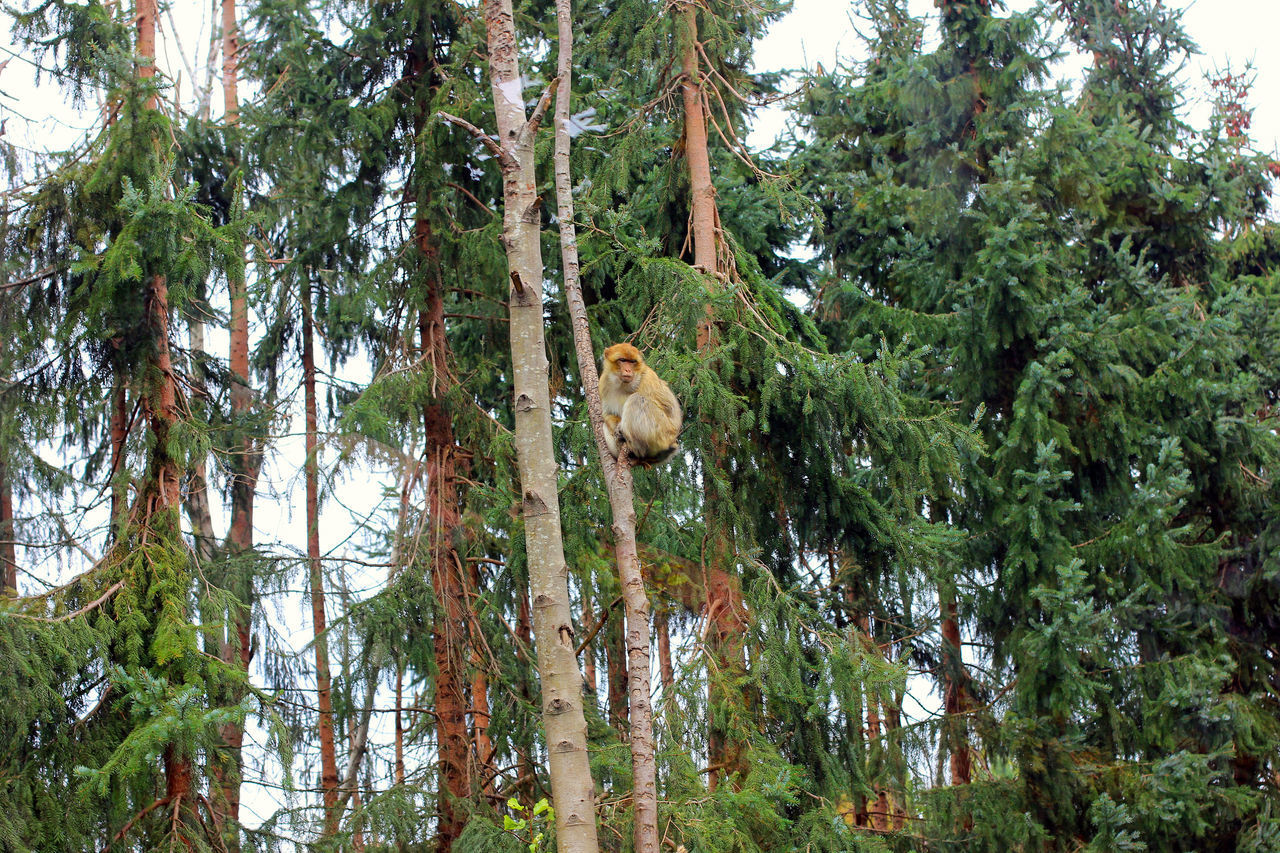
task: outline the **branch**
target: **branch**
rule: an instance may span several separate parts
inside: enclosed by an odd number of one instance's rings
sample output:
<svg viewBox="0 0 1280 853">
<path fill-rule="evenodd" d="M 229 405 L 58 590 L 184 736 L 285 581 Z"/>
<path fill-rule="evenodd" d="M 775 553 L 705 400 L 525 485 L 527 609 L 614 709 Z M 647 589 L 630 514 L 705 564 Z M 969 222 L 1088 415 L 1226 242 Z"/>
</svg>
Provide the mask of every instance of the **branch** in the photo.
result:
<svg viewBox="0 0 1280 853">
<path fill-rule="evenodd" d="M 489 135 L 476 126 L 466 120 L 443 111 L 438 111 L 436 116 L 466 130 L 486 148 L 499 162 L 503 170 L 514 169 L 518 165 L 513 157 L 507 152 Z"/>
<path fill-rule="evenodd" d="M 0 285 L 0 290 L 9 290 L 21 288 L 40 280 L 50 277 L 54 274 L 55 270 L 54 266 L 48 266 L 30 275 L 26 278 L 17 280 Z"/>
<path fill-rule="evenodd" d="M 57 617 L 42 617 L 19 613 L 13 613 L 14 617 L 40 622 L 51 623 L 58 623 L 69 621 L 94 609 L 101 605 L 124 585 L 125 581 L 121 580 L 112 585 L 96 600 L 73 612 Z"/>
<path fill-rule="evenodd" d="M 169 803 L 173 799 L 167 796 L 159 798 L 136 814 L 113 836 L 112 840 L 108 843 L 107 847 L 103 848 L 104 852 L 117 842 L 123 839 L 132 827 L 139 821 L 149 813 L 158 807 Z"/>
<path fill-rule="evenodd" d="M 623 596 L 619 595 L 606 607 L 600 617 L 587 633 L 585 637 L 576 649 L 575 654 L 580 655 L 599 632 L 606 623 L 608 619 L 610 612 L 620 604 Z"/>
<path fill-rule="evenodd" d="M 538 100 L 533 112 L 522 131 L 522 141 L 535 134 L 539 127 L 551 102 L 555 90 L 559 83 L 561 78 L 558 76 L 547 84 Z"/>
<path fill-rule="evenodd" d="M 465 188 L 458 184 L 453 182 L 446 182 L 446 186 L 452 187 L 460 192 L 473 203 L 476 207 L 485 212 L 492 218 L 498 215 L 489 207 L 481 202 L 475 195 Z"/>
</svg>

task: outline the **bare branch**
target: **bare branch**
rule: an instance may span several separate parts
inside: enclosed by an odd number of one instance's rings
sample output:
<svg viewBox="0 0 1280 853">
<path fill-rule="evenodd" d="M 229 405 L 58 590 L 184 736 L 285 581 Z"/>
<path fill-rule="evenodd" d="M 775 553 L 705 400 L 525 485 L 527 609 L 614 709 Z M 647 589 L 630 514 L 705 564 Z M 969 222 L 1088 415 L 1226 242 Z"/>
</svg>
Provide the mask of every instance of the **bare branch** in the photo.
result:
<svg viewBox="0 0 1280 853">
<path fill-rule="evenodd" d="M 505 170 L 517 167 L 515 159 L 501 147 L 495 139 L 473 124 L 466 120 L 443 111 L 438 111 L 436 116 L 466 130 L 486 148 L 499 162 L 501 167 Z"/>
</svg>

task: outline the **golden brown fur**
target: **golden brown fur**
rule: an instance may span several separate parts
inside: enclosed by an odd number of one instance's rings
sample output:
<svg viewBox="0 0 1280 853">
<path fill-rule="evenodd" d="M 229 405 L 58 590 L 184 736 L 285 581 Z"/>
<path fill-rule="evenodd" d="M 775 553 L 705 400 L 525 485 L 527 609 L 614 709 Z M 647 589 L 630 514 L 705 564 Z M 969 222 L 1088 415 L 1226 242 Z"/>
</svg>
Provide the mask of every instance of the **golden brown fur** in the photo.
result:
<svg viewBox="0 0 1280 853">
<path fill-rule="evenodd" d="M 663 461 L 676 451 L 682 420 L 681 406 L 668 386 L 645 362 L 639 350 L 631 344 L 621 343 L 608 347 L 604 353 L 600 390 L 605 418 L 605 436 L 611 453 L 616 457 L 619 451 L 619 436 L 625 441 L 631 457 L 643 464 L 655 464 Z"/>
</svg>

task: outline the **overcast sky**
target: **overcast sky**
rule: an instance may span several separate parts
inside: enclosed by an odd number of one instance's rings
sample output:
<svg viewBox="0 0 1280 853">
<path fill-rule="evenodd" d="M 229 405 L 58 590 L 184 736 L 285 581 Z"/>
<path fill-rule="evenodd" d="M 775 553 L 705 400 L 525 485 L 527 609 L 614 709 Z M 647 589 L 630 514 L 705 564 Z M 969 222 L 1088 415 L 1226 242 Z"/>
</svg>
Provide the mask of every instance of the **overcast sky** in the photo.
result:
<svg viewBox="0 0 1280 853">
<path fill-rule="evenodd" d="M 1193 57 L 1183 73 L 1188 114 L 1198 128 L 1204 126 L 1209 110 L 1206 74 L 1228 67 L 1237 72 L 1252 64 L 1256 79 L 1248 104 L 1255 108 L 1251 137 L 1262 151 L 1274 152 L 1280 139 L 1280 51 L 1276 43 L 1280 35 L 1280 0 L 1201 0 L 1191 3 L 1181 0 L 1168 0 L 1169 7 L 1186 9 L 1182 25 L 1202 51 Z M 766 38 L 757 44 L 756 65 L 763 70 L 793 67 L 813 68 L 818 61 L 830 70 L 839 58 L 847 61 L 860 48 L 848 10 L 851 5 L 843 0 L 794 0 L 793 12 L 773 26 Z M 781 115 L 764 116 L 751 140 L 756 145 L 768 144 L 781 123 Z M 914 14 L 936 15 L 933 0 L 910 0 Z M 1029 0 L 1005 0 L 1009 9 L 1025 9 L 1033 5 Z"/>
<path fill-rule="evenodd" d="M 1197 126 L 1202 126 L 1208 113 L 1206 74 L 1229 65 L 1235 71 L 1251 63 L 1256 77 L 1249 104 L 1255 108 L 1252 136 L 1261 150 L 1275 151 L 1280 134 L 1280 52 L 1274 45 L 1280 30 L 1280 0 L 1170 0 L 1170 6 L 1185 5 L 1184 27 L 1201 48 L 1183 73 L 1189 116 Z M 793 12 L 776 24 L 756 48 L 757 67 L 764 69 L 811 68 L 818 62 L 831 69 L 839 59 L 853 60 L 860 46 L 854 33 L 847 0 L 795 0 Z M 37 91 L 30 81 L 32 69 L 25 57 L 15 56 L 0 72 L 0 119 L 11 118 L 6 127 L 8 141 L 27 147 L 68 146 L 96 120 L 91 112 L 78 118 L 64 106 L 66 98 L 49 79 Z M 181 28 L 181 46 L 188 52 L 207 44 L 212 23 L 206 3 L 178 0 L 161 20 L 162 62 L 179 81 L 179 92 L 186 100 L 192 93 L 191 74 L 201 61 L 181 58 L 182 50 L 163 36 L 168 29 Z M 767 146 L 781 126 L 782 113 L 762 113 L 752 143 Z M 913 11 L 923 15 L 935 14 L 933 0 L 911 0 Z M 0 16 L 0 50 L 9 45 L 7 16 Z M 1010 8 L 1029 8 L 1031 0 L 1006 0 Z M 37 127 L 27 126 L 22 117 L 39 120 Z M 19 5 L 30 5 L 32 0 L 18 0 Z M 10 53 L 0 52 L 1 63 Z"/>
</svg>

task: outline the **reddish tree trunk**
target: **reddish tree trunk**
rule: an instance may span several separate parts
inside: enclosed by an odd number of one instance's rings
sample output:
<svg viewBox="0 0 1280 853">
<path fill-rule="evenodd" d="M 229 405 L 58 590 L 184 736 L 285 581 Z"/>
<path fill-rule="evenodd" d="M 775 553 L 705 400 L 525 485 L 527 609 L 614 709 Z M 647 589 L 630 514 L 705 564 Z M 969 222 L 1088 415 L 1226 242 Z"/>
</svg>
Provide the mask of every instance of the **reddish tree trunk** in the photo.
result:
<svg viewBox="0 0 1280 853">
<path fill-rule="evenodd" d="M 116 367 L 112 395 L 110 430 L 111 434 L 111 534 L 113 541 L 119 534 L 127 504 L 127 487 L 121 475 L 128 432 L 128 422 L 126 386 L 120 371 Z"/>
<path fill-rule="evenodd" d="M 694 253 L 694 265 L 712 275 L 718 272 L 716 231 L 715 226 L 717 218 L 715 189 L 712 183 L 707 132 L 702 100 L 701 78 L 697 47 L 698 36 L 697 21 L 697 5 L 691 1 L 673 6 L 678 17 L 682 70 L 681 87 L 684 115 L 685 155 L 689 168 L 691 199 L 690 223 Z"/>
<path fill-rule="evenodd" d="M 628 663 L 626 653 L 625 632 L 622 624 L 623 616 L 618 610 L 611 610 L 606 631 L 606 654 L 608 681 L 609 719 L 615 729 L 626 739 L 628 732 Z"/>
<path fill-rule="evenodd" d="M 660 676 L 664 691 L 668 696 L 674 687 L 674 672 L 670 641 L 668 615 L 664 612 L 657 612 L 654 618 L 657 636 L 660 671 Z"/>
<path fill-rule="evenodd" d="M 404 732 L 402 715 L 403 705 L 403 679 L 404 671 L 403 666 L 397 663 L 395 690 L 394 725 L 394 747 L 395 751 L 394 766 L 394 777 L 396 785 L 401 786 L 405 783 L 404 741 Z"/>
<path fill-rule="evenodd" d="M 961 641 L 954 590 L 950 590 L 948 595 L 943 599 L 944 614 L 941 631 L 944 642 L 944 710 L 948 717 L 947 725 L 951 746 L 950 769 L 952 784 L 968 784 L 971 780 L 971 759 L 965 715 L 968 710 L 968 699 L 965 684 L 965 672 L 961 654 Z"/>
<path fill-rule="evenodd" d="M 583 671 L 585 688 L 591 696 L 595 697 L 598 689 L 595 656 L 589 642 L 583 650 Z M 581 622 L 584 631 L 588 630 L 594 623 L 593 609 L 591 591 L 588 583 L 583 585 L 581 604 L 582 613 Z"/>
<path fill-rule="evenodd" d="M 744 699 L 726 692 L 724 683 L 740 680 L 746 669 L 743 635 L 747 623 L 739 587 L 725 568 L 733 551 L 726 530 L 711 533 L 707 571 L 707 599 L 711 646 L 717 670 L 708 681 L 711 722 L 708 741 L 709 787 L 714 790 L 721 776 L 734 777 L 746 772 L 745 745 L 733 739 L 718 720 L 716 711 Z M 680 85 L 683 104 L 685 156 L 688 164 L 690 184 L 690 230 L 695 266 L 713 278 L 720 276 L 717 198 L 712 180 L 698 47 L 697 4 L 690 2 L 671 7 L 675 10 L 682 70 Z M 705 319 L 698 324 L 696 344 L 699 352 L 709 357 L 716 345 L 715 321 L 708 304 Z M 715 526 L 718 516 L 715 497 L 709 487 L 705 494 L 705 514 L 709 529 Z M 724 453 L 717 438 L 711 441 L 712 464 L 719 465 Z"/>
<path fill-rule="evenodd" d="M 14 510 L 8 465 L 0 461 L 0 564 L 3 580 L 0 584 L 0 594 L 11 597 L 17 597 L 17 571 L 14 523 Z"/>
<path fill-rule="evenodd" d="M 246 281 L 242 270 L 229 276 L 230 317 L 229 336 L 230 398 L 234 433 L 237 437 L 229 460 L 231 501 L 227 551 L 233 559 L 246 557 L 253 551 L 253 513 L 259 469 L 255 443 L 251 437 L 248 422 L 251 412 L 251 393 L 249 375 L 249 331 Z M 219 794 L 213 801 L 228 844 L 233 852 L 239 848 L 238 828 L 243 757 L 244 728 L 240 723 L 226 723 L 220 731 L 229 756 L 225 769 L 219 768 Z M 236 561 L 230 586 L 236 597 L 229 620 L 230 635 L 225 639 L 221 652 L 222 659 L 247 675 L 252 657 L 251 619 L 254 593 L 251 573 L 242 561 Z M 238 125 L 238 69 L 239 37 L 234 0 L 222 0 L 222 76 L 224 100 L 224 121 L 229 128 Z"/>
<path fill-rule="evenodd" d="M 137 55 L 142 59 L 137 71 L 138 78 L 149 79 L 155 76 L 155 67 L 154 62 L 156 54 L 155 30 L 157 17 L 157 0 L 136 0 L 135 13 Z M 151 95 L 146 104 L 147 109 L 155 109 L 159 103 L 155 95 Z"/>
<path fill-rule="evenodd" d="M 479 624 L 468 603 L 468 613 L 471 635 L 471 645 L 470 662 L 473 673 L 471 687 L 472 736 L 479 783 L 472 788 L 489 798 L 494 796 L 498 770 L 494 763 L 496 750 L 489 733 L 491 717 L 485 661 L 481 657 L 480 650 L 484 645 Z M 480 578 L 478 568 L 474 564 L 470 566 L 468 600 L 480 587 Z"/>
<path fill-rule="evenodd" d="M 339 816 L 337 810 L 339 780 L 335 746 L 324 592 L 318 524 L 319 473 L 318 468 L 318 422 L 311 294 L 310 284 L 304 280 L 302 287 L 302 353 L 305 406 L 305 469 L 307 544 L 317 683 L 318 727 L 321 756 L 321 784 L 325 814 L 324 836 L 331 836 L 337 832 Z"/>
<path fill-rule="evenodd" d="M 433 642 L 436 667 L 436 712 L 441 785 L 438 810 L 437 849 L 446 853 L 465 827 L 465 812 L 455 808 L 454 800 L 467 800 L 471 794 L 467 772 L 469 740 L 466 721 L 465 672 L 464 654 L 468 625 L 462 573 L 465 569 L 454 545 L 458 538 L 461 522 L 452 417 L 442 401 L 452 384 L 444 318 L 444 302 L 437 255 L 427 220 L 420 215 L 416 222 L 417 244 L 427 268 L 429 287 L 419 321 L 422 352 L 432 374 L 435 399 L 424 406 L 425 449 L 428 493 L 427 502 L 433 591 L 439 608 L 433 629 Z"/>
</svg>

